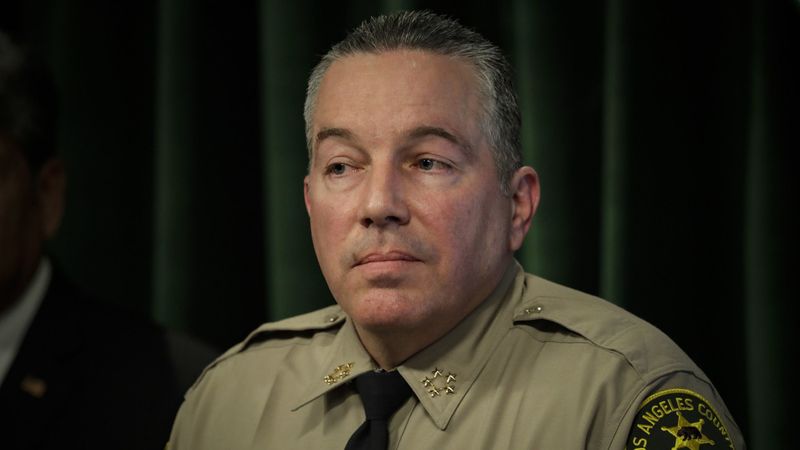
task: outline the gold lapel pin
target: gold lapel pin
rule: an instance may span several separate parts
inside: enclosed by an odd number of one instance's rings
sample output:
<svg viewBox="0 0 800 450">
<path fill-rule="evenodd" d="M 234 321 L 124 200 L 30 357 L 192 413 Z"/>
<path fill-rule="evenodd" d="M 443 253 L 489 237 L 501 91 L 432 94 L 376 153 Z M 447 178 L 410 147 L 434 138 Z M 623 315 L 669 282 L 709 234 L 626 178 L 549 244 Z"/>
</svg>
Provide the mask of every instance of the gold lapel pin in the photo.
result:
<svg viewBox="0 0 800 450">
<path fill-rule="evenodd" d="M 454 394 L 456 385 L 456 374 L 449 372 L 445 376 L 442 371 L 437 368 L 432 371 L 432 377 L 425 377 L 424 379 L 420 380 L 424 387 L 426 387 L 431 398 L 441 395 L 443 393 L 448 394 Z"/>
<path fill-rule="evenodd" d="M 333 370 L 333 372 L 325 376 L 323 380 L 327 385 L 331 385 L 336 383 L 347 377 L 351 374 L 352 369 L 354 365 L 354 362 L 351 362 L 339 365 Z"/>
<path fill-rule="evenodd" d="M 39 378 L 30 375 L 26 375 L 21 382 L 20 387 L 23 391 L 36 398 L 42 398 L 45 394 L 47 390 L 47 385 L 45 381 Z"/>
</svg>

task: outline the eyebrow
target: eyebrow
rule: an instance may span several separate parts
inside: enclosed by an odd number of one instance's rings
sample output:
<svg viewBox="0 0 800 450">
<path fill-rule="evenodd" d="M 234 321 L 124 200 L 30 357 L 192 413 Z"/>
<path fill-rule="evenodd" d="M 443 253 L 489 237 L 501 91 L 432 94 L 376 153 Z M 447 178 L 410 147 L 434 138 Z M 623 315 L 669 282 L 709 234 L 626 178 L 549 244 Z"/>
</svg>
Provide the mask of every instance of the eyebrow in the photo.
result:
<svg viewBox="0 0 800 450">
<path fill-rule="evenodd" d="M 411 140 L 423 138 L 429 136 L 435 136 L 443 138 L 460 147 L 469 155 L 473 155 L 473 149 L 469 144 L 463 141 L 453 134 L 441 127 L 429 126 L 420 126 L 412 129 L 406 133 L 406 137 Z"/>
<path fill-rule="evenodd" d="M 316 138 L 315 146 L 318 146 L 320 142 L 328 138 L 333 137 L 339 137 L 348 140 L 353 141 L 355 140 L 355 136 L 350 130 L 342 128 L 337 128 L 323 128 L 317 133 Z"/>
<path fill-rule="evenodd" d="M 469 156 L 474 156 L 474 152 L 471 146 L 443 128 L 434 126 L 419 126 L 413 128 L 405 133 L 406 140 L 415 140 L 430 136 L 434 136 L 442 138 L 462 148 Z M 338 137 L 350 141 L 356 141 L 357 139 L 353 132 L 345 128 L 332 127 L 330 128 L 323 128 L 316 134 L 315 147 L 324 140 L 333 137 Z"/>
</svg>

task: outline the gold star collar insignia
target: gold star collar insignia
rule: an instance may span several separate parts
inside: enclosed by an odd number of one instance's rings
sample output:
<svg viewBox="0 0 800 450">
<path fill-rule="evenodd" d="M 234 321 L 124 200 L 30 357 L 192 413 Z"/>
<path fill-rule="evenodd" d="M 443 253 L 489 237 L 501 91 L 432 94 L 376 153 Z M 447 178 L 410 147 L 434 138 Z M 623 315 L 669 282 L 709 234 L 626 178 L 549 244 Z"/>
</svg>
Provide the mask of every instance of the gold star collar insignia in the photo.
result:
<svg viewBox="0 0 800 450">
<path fill-rule="evenodd" d="M 427 390 L 427 391 L 431 398 L 439 396 L 444 393 L 445 394 L 450 395 L 455 393 L 456 381 L 456 374 L 449 372 L 445 376 L 442 371 L 436 368 L 432 372 L 432 377 L 426 377 L 421 380 L 420 381 Z"/>
<path fill-rule="evenodd" d="M 336 383 L 349 376 L 355 363 L 353 362 L 343 364 L 339 365 L 329 374 L 324 377 L 323 380 L 327 385 L 332 385 Z"/>
</svg>

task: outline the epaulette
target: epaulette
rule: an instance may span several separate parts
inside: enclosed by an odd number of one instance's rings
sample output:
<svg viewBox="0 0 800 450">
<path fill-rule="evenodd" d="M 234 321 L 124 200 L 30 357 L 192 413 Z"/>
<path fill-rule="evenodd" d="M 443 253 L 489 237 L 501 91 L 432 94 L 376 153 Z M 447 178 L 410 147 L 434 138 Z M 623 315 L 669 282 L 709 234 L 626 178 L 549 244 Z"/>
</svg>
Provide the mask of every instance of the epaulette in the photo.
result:
<svg viewBox="0 0 800 450">
<path fill-rule="evenodd" d="M 543 320 L 562 327 L 596 345 L 623 356 L 638 373 L 657 376 L 659 372 L 668 368 L 673 371 L 678 364 L 707 381 L 706 376 L 667 335 L 651 324 L 609 301 L 527 274 L 524 298 L 514 311 L 514 323 L 533 322 Z"/>
<path fill-rule="evenodd" d="M 193 390 L 204 377 L 206 373 L 223 361 L 246 350 L 253 344 L 266 341 L 277 336 L 285 336 L 289 334 L 308 334 L 341 326 L 344 322 L 346 316 L 338 305 L 332 305 L 327 307 L 307 313 L 274 322 L 264 323 L 254 330 L 243 340 L 230 348 L 205 367 L 192 386 L 189 391 Z"/>
</svg>

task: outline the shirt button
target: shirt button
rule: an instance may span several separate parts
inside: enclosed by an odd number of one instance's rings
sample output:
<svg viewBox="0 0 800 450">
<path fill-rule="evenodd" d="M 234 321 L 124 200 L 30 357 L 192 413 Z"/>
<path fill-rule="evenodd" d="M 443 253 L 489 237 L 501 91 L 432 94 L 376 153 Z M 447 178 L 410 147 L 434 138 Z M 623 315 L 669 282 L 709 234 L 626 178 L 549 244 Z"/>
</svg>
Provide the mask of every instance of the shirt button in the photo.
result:
<svg viewBox="0 0 800 450">
<path fill-rule="evenodd" d="M 324 318 L 325 322 L 331 323 L 335 322 L 338 318 L 338 315 L 329 315 Z"/>
<path fill-rule="evenodd" d="M 528 308 L 527 308 L 523 311 L 527 314 L 537 314 L 542 312 L 543 310 L 543 306 L 539 305 L 535 305 L 535 306 Z"/>
</svg>

